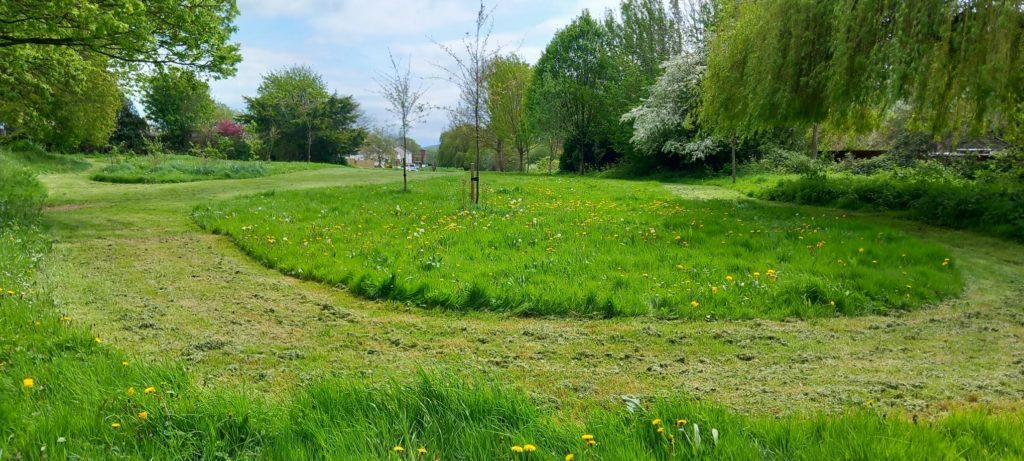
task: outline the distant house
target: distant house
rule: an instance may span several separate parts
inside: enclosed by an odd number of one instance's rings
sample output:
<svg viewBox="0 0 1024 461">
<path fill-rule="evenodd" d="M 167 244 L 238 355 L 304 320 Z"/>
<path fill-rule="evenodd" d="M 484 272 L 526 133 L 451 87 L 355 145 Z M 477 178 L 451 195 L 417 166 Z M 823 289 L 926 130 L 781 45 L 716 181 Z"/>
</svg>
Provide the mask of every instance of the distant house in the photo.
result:
<svg viewBox="0 0 1024 461">
<path fill-rule="evenodd" d="M 929 155 L 933 157 L 944 157 L 948 158 L 963 157 L 971 157 L 981 159 L 986 159 L 991 158 L 994 153 L 1009 148 L 1009 144 L 995 137 L 983 137 L 959 142 L 954 146 L 949 142 L 942 143 Z"/>
</svg>

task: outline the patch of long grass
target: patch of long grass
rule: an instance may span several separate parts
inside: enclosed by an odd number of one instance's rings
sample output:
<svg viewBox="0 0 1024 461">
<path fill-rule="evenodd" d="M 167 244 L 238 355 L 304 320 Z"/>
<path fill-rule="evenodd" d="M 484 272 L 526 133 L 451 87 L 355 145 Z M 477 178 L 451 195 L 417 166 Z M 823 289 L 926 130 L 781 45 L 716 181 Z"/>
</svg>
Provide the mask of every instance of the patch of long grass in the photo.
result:
<svg viewBox="0 0 1024 461">
<path fill-rule="evenodd" d="M 366 186 L 266 194 L 198 208 L 194 218 L 207 229 L 229 235 L 238 245 L 263 263 L 298 277 L 345 285 L 357 295 L 460 310 L 496 310 L 528 315 L 573 315 L 604 316 L 653 314 L 672 317 L 771 318 L 857 315 L 915 308 L 958 293 L 963 285 L 955 263 L 941 246 L 843 215 L 806 208 L 772 206 L 744 200 L 688 200 L 674 196 L 659 184 L 573 178 L 533 178 L 526 176 L 492 176 L 484 192 L 486 206 L 465 208 L 459 178 L 443 178 L 417 184 L 413 193 L 403 193 L 392 186 Z"/>
<path fill-rule="evenodd" d="M 121 183 L 174 183 L 221 179 L 244 179 L 311 169 L 329 167 L 324 164 L 289 162 L 242 161 L 235 160 L 205 159 L 182 155 L 155 155 L 151 156 L 131 156 L 114 158 L 111 163 L 92 175 L 94 181 Z"/>
</svg>

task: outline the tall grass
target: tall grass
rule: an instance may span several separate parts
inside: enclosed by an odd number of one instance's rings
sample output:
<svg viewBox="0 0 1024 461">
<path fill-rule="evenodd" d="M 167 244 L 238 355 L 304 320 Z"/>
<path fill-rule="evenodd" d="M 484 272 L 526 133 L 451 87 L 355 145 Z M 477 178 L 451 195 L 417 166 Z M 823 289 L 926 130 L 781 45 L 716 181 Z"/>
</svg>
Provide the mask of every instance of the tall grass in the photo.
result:
<svg viewBox="0 0 1024 461">
<path fill-rule="evenodd" d="M 959 293 L 962 283 L 956 264 L 940 246 L 835 213 L 765 205 L 749 201 L 696 201 L 676 197 L 657 184 L 592 179 L 534 178 L 526 176 L 493 176 L 485 193 L 486 206 L 464 209 L 459 178 L 444 178 L 420 183 L 409 195 L 386 185 L 263 194 L 196 209 L 195 218 L 203 227 L 232 237 L 244 250 L 266 264 L 297 276 L 346 286 L 362 296 L 461 310 L 499 310 L 522 314 L 611 316 L 653 314 L 675 317 L 774 318 L 855 315 L 913 308 Z"/>
<path fill-rule="evenodd" d="M 48 244 L 38 225 L 42 190 L 27 170 L 1 168 L 0 203 L 9 203 L 0 214 L 0 288 L 0 459 L 325 459 L 564 460 L 569 453 L 577 460 L 692 459 L 1009 459 L 1024 457 L 1022 413 L 989 414 L 982 410 L 956 413 L 946 418 L 915 423 L 899 416 L 887 416 L 866 408 L 835 415 L 743 416 L 710 404 L 681 397 L 629 403 L 598 403 L 581 415 L 568 415 L 533 400 L 522 391 L 499 384 L 501 375 L 455 378 L 456 373 L 411 373 L 407 380 L 374 383 L 349 377 L 297 384 L 295 393 L 271 397 L 236 390 L 199 388 L 179 363 L 153 363 L 140 360 L 88 332 L 76 319 L 60 313 L 33 273 Z M 596 445 L 588 446 L 581 436 L 593 435 Z M 536 451 L 512 452 L 531 444 Z"/>
<path fill-rule="evenodd" d="M 115 158 L 111 163 L 92 175 L 93 180 L 104 182 L 123 183 L 174 183 L 218 179 L 239 179 L 252 178 L 316 168 L 327 167 L 323 164 L 299 163 L 281 163 L 273 162 L 206 159 L 182 155 L 155 155 L 151 156 L 132 156 Z"/>
</svg>

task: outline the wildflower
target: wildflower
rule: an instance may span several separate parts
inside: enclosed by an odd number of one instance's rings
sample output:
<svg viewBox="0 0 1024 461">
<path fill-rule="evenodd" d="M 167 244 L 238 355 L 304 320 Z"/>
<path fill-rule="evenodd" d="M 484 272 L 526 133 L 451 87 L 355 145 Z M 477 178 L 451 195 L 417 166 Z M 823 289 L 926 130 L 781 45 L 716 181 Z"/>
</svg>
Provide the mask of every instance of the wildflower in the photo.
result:
<svg viewBox="0 0 1024 461">
<path fill-rule="evenodd" d="M 400 453 L 405 451 L 403 447 L 401 445 L 397 445 L 393 447 L 392 450 L 397 453 Z"/>
<path fill-rule="evenodd" d="M 127 361 L 122 361 L 122 365 L 125 367 L 129 366 L 129 362 Z"/>
<path fill-rule="evenodd" d="M 651 424 L 654 426 L 659 426 L 662 424 L 662 420 L 659 418 L 655 418 L 657 419 L 652 420 Z"/>
<path fill-rule="evenodd" d="M 574 460 L 574 456 L 572 453 L 568 453 L 567 455 L 566 453 L 564 460 L 567 461 L 572 461 Z"/>
<path fill-rule="evenodd" d="M 677 427 L 679 427 L 681 428 L 687 424 L 689 422 L 685 419 L 677 419 L 676 422 Z"/>
<path fill-rule="evenodd" d="M 68 316 L 64 315 L 65 316 L 62 316 L 60 320 L 67 322 L 68 322 L 72 319 Z"/>
<path fill-rule="evenodd" d="M 680 270 L 684 269 L 684 266 L 680 264 L 678 264 L 675 267 Z"/>
<path fill-rule="evenodd" d="M 727 275 L 725 278 L 726 281 L 728 282 L 732 282 L 734 280 L 732 276 L 731 275 Z"/>
<path fill-rule="evenodd" d="M 126 392 L 128 396 L 133 396 L 135 393 L 136 392 L 134 387 L 129 387 Z"/>
<path fill-rule="evenodd" d="M 753 276 L 756 278 L 760 277 L 760 272 L 755 272 L 754 271 Z"/>
<path fill-rule="evenodd" d="M 511 447 L 511 451 L 514 453 L 522 453 L 524 450 L 525 449 L 521 446 L 517 445 Z"/>
<path fill-rule="evenodd" d="M 534 445 L 530 444 L 526 444 L 523 446 L 523 450 L 526 452 L 535 452 L 537 448 Z"/>
<path fill-rule="evenodd" d="M 694 300 L 690 302 L 690 304 L 693 309 L 699 308 L 700 304 L 698 301 Z"/>
<path fill-rule="evenodd" d="M 420 447 L 417 451 L 418 454 L 422 456 L 427 454 L 427 449 L 424 447 Z"/>
<path fill-rule="evenodd" d="M 588 446 L 592 446 L 591 447 L 596 445 L 596 440 L 590 439 L 592 440 L 587 440 L 586 443 Z"/>
<path fill-rule="evenodd" d="M 33 388 L 34 386 L 34 379 L 30 377 L 25 377 L 22 382 L 23 388 Z"/>
<path fill-rule="evenodd" d="M 664 427 L 661 427 L 659 426 L 656 431 L 658 433 L 663 433 L 664 431 Z"/>
<path fill-rule="evenodd" d="M 111 427 L 115 429 L 117 429 L 121 427 L 121 424 L 118 422 L 113 422 L 112 424 L 111 422 Z"/>
<path fill-rule="evenodd" d="M 100 337 L 98 336 L 97 335 L 94 339 L 97 344 L 101 343 L 102 342 Z"/>
<path fill-rule="evenodd" d="M 859 248 L 858 251 L 860 253 L 864 253 L 865 249 L 863 248 Z"/>
<path fill-rule="evenodd" d="M 140 420 L 147 420 L 149 415 L 147 411 L 141 411 L 143 412 L 139 412 L 137 415 Z"/>
<path fill-rule="evenodd" d="M 156 392 L 156 388 L 151 386 L 144 389 L 144 393 L 149 394 L 153 394 Z"/>
<path fill-rule="evenodd" d="M 582 440 L 587 441 L 594 440 L 594 436 L 590 434 L 585 434 L 581 436 Z"/>
<path fill-rule="evenodd" d="M 717 294 L 719 290 L 718 287 L 711 287 L 712 294 Z"/>
</svg>

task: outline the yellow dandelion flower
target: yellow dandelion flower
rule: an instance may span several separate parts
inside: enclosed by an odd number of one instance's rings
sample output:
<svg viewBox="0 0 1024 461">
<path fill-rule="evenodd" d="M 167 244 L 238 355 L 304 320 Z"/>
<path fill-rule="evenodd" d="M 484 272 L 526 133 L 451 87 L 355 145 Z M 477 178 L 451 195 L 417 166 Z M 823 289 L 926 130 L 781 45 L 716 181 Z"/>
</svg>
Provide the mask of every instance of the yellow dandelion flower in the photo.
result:
<svg viewBox="0 0 1024 461">
<path fill-rule="evenodd" d="M 425 447 L 420 447 L 417 451 L 418 454 L 422 456 L 422 455 L 426 455 L 428 451 L 427 450 Z"/>
<path fill-rule="evenodd" d="M 664 427 L 658 427 L 657 430 L 658 433 L 663 433 L 664 431 Z"/>
<path fill-rule="evenodd" d="M 692 308 L 699 308 L 700 304 L 698 301 L 694 300 L 693 299 L 690 304 Z"/>
<path fill-rule="evenodd" d="M 725 278 L 726 281 L 728 282 L 732 282 L 734 280 L 732 276 L 731 275 L 727 275 Z"/>
<path fill-rule="evenodd" d="M 678 419 L 676 422 L 677 427 L 681 427 L 685 426 L 688 422 L 686 419 Z"/>
<path fill-rule="evenodd" d="M 121 427 L 121 424 L 118 422 L 113 422 L 112 424 L 111 422 L 111 427 L 115 429 L 117 429 Z"/>
<path fill-rule="evenodd" d="M 34 379 L 30 377 L 25 377 L 22 381 L 23 388 L 33 388 L 34 386 Z"/>
<path fill-rule="evenodd" d="M 135 393 L 136 392 L 134 387 L 129 387 L 126 392 L 128 396 L 133 396 Z"/>
<path fill-rule="evenodd" d="M 858 251 L 860 253 L 864 253 L 865 249 L 863 248 L 859 248 Z"/>
<path fill-rule="evenodd" d="M 139 412 L 137 415 L 140 420 L 147 420 L 149 415 L 147 411 L 141 411 L 143 412 Z"/>
<path fill-rule="evenodd" d="M 566 453 L 564 460 L 567 461 L 572 461 L 574 460 L 574 456 L 572 453 L 568 453 L 567 455 Z"/>
<path fill-rule="evenodd" d="M 711 287 L 712 294 L 717 294 L 719 290 L 718 287 Z"/>
<path fill-rule="evenodd" d="M 760 277 L 760 272 L 754 272 L 753 275 L 755 278 Z"/>
<path fill-rule="evenodd" d="M 582 440 L 586 441 L 590 440 L 594 440 L 594 436 L 590 434 L 585 434 L 581 436 Z"/>
<path fill-rule="evenodd" d="M 94 339 L 95 342 L 97 343 L 101 343 L 102 341 L 100 337 L 98 336 L 97 335 Z"/>
<path fill-rule="evenodd" d="M 651 424 L 654 426 L 659 426 L 662 424 L 662 420 L 659 418 L 657 418 L 653 420 L 652 419 Z"/>
<path fill-rule="evenodd" d="M 525 444 L 523 447 L 523 451 L 526 452 L 535 452 L 537 448 L 534 445 L 530 444 Z"/>
<path fill-rule="evenodd" d="M 511 451 L 514 453 L 522 453 L 524 450 L 522 446 L 516 445 L 511 447 Z"/>
<path fill-rule="evenodd" d="M 152 394 L 156 393 L 156 388 L 151 386 L 144 389 L 144 393 L 148 394 Z"/>
<path fill-rule="evenodd" d="M 392 450 L 397 453 L 400 453 L 405 451 L 403 447 L 399 445 L 397 445 L 393 447 Z"/>
<path fill-rule="evenodd" d="M 129 362 L 127 361 L 122 361 L 122 365 L 125 367 L 129 366 Z"/>
<path fill-rule="evenodd" d="M 586 443 L 589 446 L 595 446 L 597 442 L 596 441 L 596 440 L 591 439 L 593 440 L 587 440 Z"/>
</svg>

